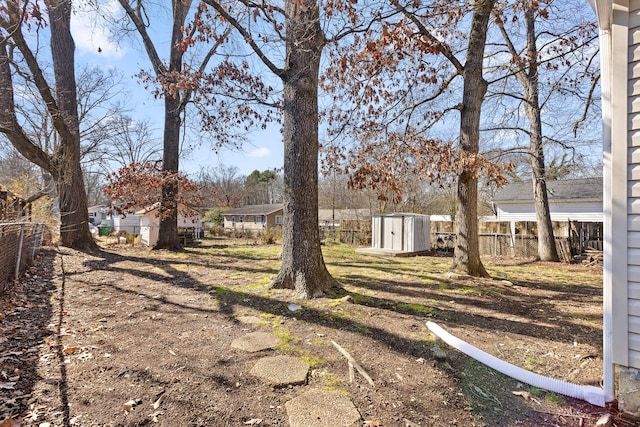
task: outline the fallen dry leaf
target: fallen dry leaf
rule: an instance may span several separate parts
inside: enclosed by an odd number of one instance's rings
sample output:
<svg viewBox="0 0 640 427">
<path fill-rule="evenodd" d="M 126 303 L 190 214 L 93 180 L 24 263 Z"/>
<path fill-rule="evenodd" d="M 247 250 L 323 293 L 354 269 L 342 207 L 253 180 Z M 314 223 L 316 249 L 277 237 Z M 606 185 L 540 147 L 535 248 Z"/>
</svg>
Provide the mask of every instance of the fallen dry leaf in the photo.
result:
<svg viewBox="0 0 640 427">
<path fill-rule="evenodd" d="M 374 420 L 366 421 L 364 423 L 364 427 L 382 427 L 383 425 L 382 421 L 378 419 Z"/>
<path fill-rule="evenodd" d="M 22 425 L 22 418 L 14 419 L 10 416 L 9 418 L 0 423 L 0 427 L 21 427 Z"/>
<path fill-rule="evenodd" d="M 153 404 L 153 409 L 158 409 L 160 406 L 165 395 L 163 393 Z"/>
<path fill-rule="evenodd" d="M 529 400 L 531 398 L 531 394 L 529 392 L 525 391 L 512 391 L 512 394 L 523 397 L 525 400 Z"/>
<path fill-rule="evenodd" d="M 138 405 L 142 403 L 142 400 L 140 399 L 134 400 L 132 399 L 122 405 L 122 407 L 125 412 L 128 412 L 135 408 Z"/>
<path fill-rule="evenodd" d="M 66 354 L 73 354 L 82 350 L 78 347 L 71 347 L 66 349 L 65 349 L 62 351 Z"/>
</svg>

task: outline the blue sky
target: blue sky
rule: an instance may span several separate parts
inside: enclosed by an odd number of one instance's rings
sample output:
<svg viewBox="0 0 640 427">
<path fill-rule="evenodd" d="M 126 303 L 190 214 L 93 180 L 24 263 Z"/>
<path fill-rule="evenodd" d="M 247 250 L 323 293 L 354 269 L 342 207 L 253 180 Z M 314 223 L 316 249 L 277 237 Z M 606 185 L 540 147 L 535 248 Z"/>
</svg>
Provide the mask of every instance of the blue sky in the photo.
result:
<svg viewBox="0 0 640 427">
<path fill-rule="evenodd" d="M 163 103 L 161 99 L 157 99 L 140 84 L 135 76 L 141 69 L 150 69 L 151 67 L 145 52 L 141 49 L 140 44 L 130 39 L 124 39 L 119 42 L 113 41 L 108 29 L 101 25 L 101 20 L 92 12 L 79 10 L 73 15 L 71 28 L 76 44 L 76 60 L 78 69 L 84 64 L 107 69 L 114 68 L 121 72 L 131 111 L 129 115 L 138 120 L 149 119 L 156 131 L 158 143 L 162 145 Z M 202 167 L 215 167 L 220 164 L 237 167 L 241 175 L 248 175 L 254 170 L 261 170 L 279 168 L 283 163 L 283 146 L 278 127 L 271 127 L 264 131 L 255 131 L 247 136 L 248 141 L 241 150 L 221 150 L 216 154 L 205 141 L 181 160 L 180 169 L 189 174 L 195 173 Z M 116 15 L 120 13 L 120 6 L 113 0 L 101 1 L 102 13 Z M 168 51 L 168 45 L 163 49 L 161 45 L 157 47 L 161 55 Z M 156 41 L 158 33 L 151 33 Z"/>
</svg>

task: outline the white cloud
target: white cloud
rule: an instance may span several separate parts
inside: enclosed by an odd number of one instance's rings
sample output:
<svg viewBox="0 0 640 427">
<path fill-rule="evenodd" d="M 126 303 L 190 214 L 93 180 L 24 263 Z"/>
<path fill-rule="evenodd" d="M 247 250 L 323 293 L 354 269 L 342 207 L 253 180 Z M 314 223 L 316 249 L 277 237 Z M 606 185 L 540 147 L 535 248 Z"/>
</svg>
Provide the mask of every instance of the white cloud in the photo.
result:
<svg viewBox="0 0 640 427">
<path fill-rule="evenodd" d="M 251 158 L 261 158 L 269 156 L 272 152 L 266 147 L 260 147 L 248 152 L 247 156 Z"/>
<path fill-rule="evenodd" d="M 89 6 L 82 8 L 76 9 L 72 15 L 71 30 L 77 49 L 81 55 L 90 54 L 100 55 L 105 58 L 114 59 L 122 58 L 126 53 L 125 49 L 111 39 L 108 28 L 106 26 L 105 17 L 108 19 L 118 16 L 120 12 L 119 6 L 115 0 L 105 0 L 98 3 L 99 12 Z"/>
</svg>

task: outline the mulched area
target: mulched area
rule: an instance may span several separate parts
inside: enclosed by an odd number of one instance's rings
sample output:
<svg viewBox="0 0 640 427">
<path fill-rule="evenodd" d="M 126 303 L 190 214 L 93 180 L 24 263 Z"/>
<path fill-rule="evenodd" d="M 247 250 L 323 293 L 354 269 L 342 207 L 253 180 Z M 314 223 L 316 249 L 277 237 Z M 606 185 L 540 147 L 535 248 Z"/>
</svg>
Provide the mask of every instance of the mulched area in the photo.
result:
<svg viewBox="0 0 640 427">
<path fill-rule="evenodd" d="M 44 250 L 26 276 L 1 298 L 5 308 L 0 316 L 0 426 L 244 426 L 288 426 L 285 403 L 309 389 L 318 388 L 348 395 L 362 416 L 362 426 L 593 426 L 603 414 L 612 413 L 612 425 L 628 427 L 636 424 L 617 415 L 614 407 L 599 408 L 577 400 L 534 389 L 502 375 L 451 349 L 444 360 L 434 359 L 425 320 L 433 320 L 458 337 L 514 364 L 528 363 L 531 370 L 581 384 L 599 385 L 601 374 L 601 290 L 575 283 L 556 288 L 537 278 L 518 283 L 447 276 L 440 272 L 431 272 L 428 280 L 438 280 L 437 288 L 402 275 L 377 283 L 355 273 L 341 279 L 350 298 L 320 298 L 309 302 L 291 301 L 289 292 L 268 290 L 268 279 L 278 268 L 277 255 L 270 259 L 233 258 L 224 253 L 191 251 L 187 253 L 149 252 L 138 248 L 112 247 L 91 255 L 64 248 Z M 297 356 L 313 366 L 307 384 L 277 389 L 250 375 L 251 369 L 262 356 L 280 354 Z M 235 350 L 230 345 L 234 339 L 254 331 L 269 331 L 281 339 L 277 349 L 254 354 Z M 375 381 L 372 386 L 358 373 L 350 383 L 347 362 L 330 340 L 342 345 Z M 583 269 L 583 266 L 552 266 L 548 268 Z M 254 324 L 238 320 L 256 318 Z M 539 263 L 534 266 L 543 270 L 548 266 Z M 507 261 L 493 260 L 497 266 Z"/>
</svg>

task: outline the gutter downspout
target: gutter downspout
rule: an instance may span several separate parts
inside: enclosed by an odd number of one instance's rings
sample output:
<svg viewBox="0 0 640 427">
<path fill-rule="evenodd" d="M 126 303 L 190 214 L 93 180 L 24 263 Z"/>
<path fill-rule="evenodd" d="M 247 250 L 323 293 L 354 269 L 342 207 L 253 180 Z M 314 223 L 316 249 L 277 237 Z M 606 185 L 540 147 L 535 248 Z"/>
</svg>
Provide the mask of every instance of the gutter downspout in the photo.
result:
<svg viewBox="0 0 640 427">
<path fill-rule="evenodd" d="M 613 335 L 613 322 L 612 318 L 613 308 L 613 244 L 612 240 L 613 230 L 612 212 L 613 208 L 612 191 L 612 146 L 611 123 L 612 112 L 611 103 L 611 33 L 609 28 L 605 29 L 601 28 L 599 37 L 600 43 L 601 75 L 601 88 L 603 123 L 603 152 L 604 156 L 603 187 L 603 300 L 603 384 L 606 402 L 614 400 L 615 391 L 614 378 L 613 349 L 612 345 Z"/>
<path fill-rule="evenodd" d="M 606 402 L 612 402 L 615 397 L 615 375 L 613 359 L 613 222 L 612 218 L 613 210 L 613 189 L 612 185 L 613 177 L 612 140 L 612 54 L 613 45 L 612 38 L 613 8 L 614 8 L 613 0 L 588 0 L 596 14 L 599 28 L 600 59 L 601 73 L 601 92 L 603 155 L 604 168 L 603 173 L 603 329 L 603 386 Z"/>
</svg>

